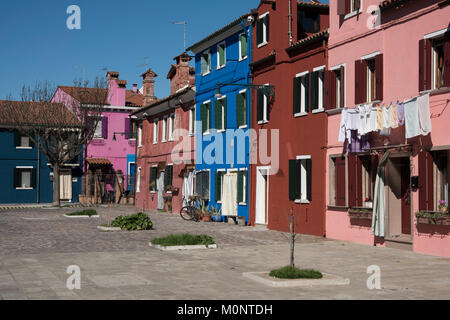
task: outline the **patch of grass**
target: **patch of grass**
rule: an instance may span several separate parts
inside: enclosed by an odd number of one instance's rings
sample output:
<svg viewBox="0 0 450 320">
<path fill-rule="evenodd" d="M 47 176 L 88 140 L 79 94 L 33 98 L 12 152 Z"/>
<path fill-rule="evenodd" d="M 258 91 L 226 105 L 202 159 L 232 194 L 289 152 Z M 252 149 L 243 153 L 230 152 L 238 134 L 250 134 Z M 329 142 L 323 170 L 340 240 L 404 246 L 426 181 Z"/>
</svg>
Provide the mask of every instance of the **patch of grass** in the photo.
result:
<svg viewBox="0 0 450 320">
<path fill-rule="evenodd" d="M 168 246 L 175 246 L 196 245 L 212 245 L 216 243 L 214 241 L 211 236 L 205 235 L 177 234 L 173 234 L 165 237 L 160 238 L 156 238 L 151 241 L 153 245 Z"/>
<path fill-rule="evenodd" d="M 87 216 L 92 217 L 90 216 L 95 216 L 97 215 L 97 211 L 95 210 L 89 209 L 91 210 L 85 210 L 72 213 L 67 214 L 67 216 Z"/>
<path fill-rule="evenodd" d="M 147 215 L 143 213 L 133 214 L 135 215 L 123 216 L 119 216 L 111 223 L 111 227 L 118 227 L 122 229 L 127 231 L 144 230 L 151 230 L 153 227 L 153 223 Z"/>
<path fill-rule="evenodd" d="M 323 278 L 323 274 L 318 271 L 311 269 L 303 269 L 293 268 L 289 266 L 287 266 L 282 268 L 273 270 L 270 272 L 270 276 L 273 277 L 281 279 L 319 279 Z"/>
</svg>

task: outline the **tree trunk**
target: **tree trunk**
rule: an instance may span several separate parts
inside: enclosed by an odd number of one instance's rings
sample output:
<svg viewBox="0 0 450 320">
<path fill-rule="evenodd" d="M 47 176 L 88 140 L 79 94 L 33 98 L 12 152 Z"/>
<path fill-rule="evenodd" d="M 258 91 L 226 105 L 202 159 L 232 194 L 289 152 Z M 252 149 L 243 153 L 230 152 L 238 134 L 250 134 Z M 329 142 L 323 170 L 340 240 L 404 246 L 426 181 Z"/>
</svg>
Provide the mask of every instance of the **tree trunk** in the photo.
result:
<svg viewBox="0 0 450 320">
<path fill-rule="evenodd" d="M 53 183 L 53 206 L 60 206 L 60 169 L 58 164 L 54 164 L 53 167 Z"/>
</svg>

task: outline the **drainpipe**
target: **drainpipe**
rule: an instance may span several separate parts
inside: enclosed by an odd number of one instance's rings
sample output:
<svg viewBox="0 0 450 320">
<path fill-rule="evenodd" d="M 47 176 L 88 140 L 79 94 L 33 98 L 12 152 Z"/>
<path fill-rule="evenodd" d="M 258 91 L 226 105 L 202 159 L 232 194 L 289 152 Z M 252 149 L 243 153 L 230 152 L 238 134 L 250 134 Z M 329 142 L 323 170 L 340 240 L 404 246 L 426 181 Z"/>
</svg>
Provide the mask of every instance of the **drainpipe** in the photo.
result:
<svg viewBox="0 0 450 320">
<path fill-rule="evenodd" d="M 290 47 L 293 43 L 292 25 L 293 20 L 292 13 L 292 0 L 289 0 L 289 41 Z"/>
<path fill-rule="evenodd" d="M 37 149 L 38 158 L 37 165 L 37 202 L 39 205 L 40 201 L 40 151 L 38 147 Z"/>
</svg>

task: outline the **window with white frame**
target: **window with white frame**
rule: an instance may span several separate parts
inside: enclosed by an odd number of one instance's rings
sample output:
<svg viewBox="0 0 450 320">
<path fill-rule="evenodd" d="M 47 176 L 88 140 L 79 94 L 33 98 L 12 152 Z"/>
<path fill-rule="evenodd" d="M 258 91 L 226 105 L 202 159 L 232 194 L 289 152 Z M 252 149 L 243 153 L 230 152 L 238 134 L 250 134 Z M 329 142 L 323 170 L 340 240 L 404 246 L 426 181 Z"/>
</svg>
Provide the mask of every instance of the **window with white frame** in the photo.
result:
<svg viewBox="0 0 450 320">
<path fill-rule="evenodd" d="M 240 54 L 239 59 L 242 60 L 246 59 L 248 54 L 248 42 L 246 33 L 243 33 L 239 35 L 239 50 Z"/>
<path fill-rule="evenodd" d="M 218 45 L 217 46 L 217 69 L 219 69 L 225 66 L 226 64 L 226 44 L 227 43 L 223 42 Z"/>
<path fill-rule="evenodd" d="M 103 118 L 100 118 L 97 122 L 97 124 L 94 133 L 94 139 L 102 139 L 103 137 L 102 119 Z M 95 119 L 94 122 L 96 121 Z"/>
<path fill-rule="evenodd" d="M 321 68 L 314 69 L 314 71 L 311 75 L 311 109 L 314 113 L 314 111 L 319 111 L 324 109 L 324 81 L 325 67 L 319 67 Z"/>
<path fill-rule="evenodd" d="M 293 111 L 295 116 L 306 115 L 309 111 L 310 97 L 309 88 L 310 76 L 309 72 L 304 72 L 296 75 L 294 79 L 294 92 L 293 96 L 294 102 L 294 107 Z"/>
<path fill-rule="evenodd" d="M 301 203 L 309 203 L 312 199 L 312 187 L 312 163 L 311 156 L 307 155 L 308 156 L 299 156 L 294 160 L 289 160 L 289 199 L 296 202 Z"/>
<path fill-rule="evenodd" d="M 14 185 L 16 189 L 20 189 L 24 190 L 31 189 L 35 188 L 36 172 L 35 168 L 31 167 L 16 167 L 14 170 Z"/>
<path fill-rule="evenodd" d="M 201 106 L 201 118 L 202 134 L 206 134 L 210 133 L 211 127 L 211 102 L 210 101 L 203 103 Z"/>
<path fill-rule="evenodd" d="M 432 89 L 438 89 L 444 86 L 444 64 L 445 66 L 444 59 L 444 44 L 445 42 L 443 37 L 439 37 L 441 38 L 433 39 L 432 42 L 432 84 L 433 82 Z"/>
<path fill-rule="evenodd" d="M 270 110 L 269 97 L 266 90 L 259 88 L 257 91 L 257 120 L 258 124 L 260 124 L 267 123 L 270 119 Z M 266 84 L 267 87 L 270 84 Z"/>
<path fill-rule="evenodd" d="M 222 96 L 221 98 L 215 101 L 215 111 L 214 109 L 215 115 L 215 129 L 218 131 L 222 131 L 226 130 L 226 125 L 227 105 L 227 100 L 225 96 Z"/>
<path fill-rule="evenodd" d="M 247 91 L 245 90 L 241 90 L 236 96 L 236 106 L 237 126 L 239 128 L 243 128 L 247 127 Z"/>
<path fill-rule="evenodd" d="M 200 171 L 196 173 L 196 192 L 202 199 L 209 200 L 210 196 L 210 171 L 206 170 L 204 171 Z"/>
<path fill-rule="evenodd" d="M 31 149 L 32 147 L 31 140 L 28 136 L 20 134 L 21 133 L 16 132 L 15 134 L 14 132 L 15 147 L 18 149 Z"/>
<path fill-rule="evenodd" d="M 195 133 L 195 124 L 196 118 L 195 111 L 195 107 L 194 107 L 189 110 L 189 133 L 190 135 L 194 135 Z"/>
<path fill-rule="evenodd" d="M 435 195 L 434 204 L 434 210 L 439 212 L 440 208 L 439 207 L 443 201 L 448 207 L 449 201 L 449 176 L 448 167 L 449 161 L 448 159 L 449 153 L 448 149 L 443 151 L 439 151 L 433 152 L 434 166 L 434 175 L 433 179 L 434 183 L 434 187 L 433 194 Z"/>
<path fill-rule="evenodd" d="M 238 191 L 237 194 L 238 203 L 241 204 L 246 204 L 247 202 L 247 189 L 248 173 L 247 169 L 242 169 L 238 171 L 237 184 Z"/>
<path fill-rule="evenodd" d="M 215 178 L 215 200 L 220 203 L 222 200 L 222 194 L 224 177 L 226 173 L 227 172 L 223 169 L 219 169 L 216 171 Z"/>
<path fill-rule="evenodd" d="M 269 42 L 269 13 L 267 12 L 259 17 L 257 21 L 257 46 L 259 47 L 263 46 Z"/>
<path fill-rule="evenodd" d="M 153 144 L 157 144 L 158 142 L 158 132 L 159 130 L 158 131 L 159 124 L 158 126 L 159 119 L 155 119 L 153 122 Z"/>
<path fill-rule="evenodd" d="M 169 141 L 173 141 L 174 139 L 175 121 L 175 114 L 171 114 L 169 117 L 169 130 L 168 137 Z"/>
<path fill-rule="evenodd" d="M 201 71 L 202 75 L 205 75 L 210 73 L 211 71 L 211 53 L 208 51 L 207 51 L 203 53 L 201 57 Z"/>
<path fill-rule="evenodd" d="M 376 66 L 375 59 L 368 59 L 367 61 L 366 59 L 367 67 L 367 102 L 371 102 L 376 100 Z"/>
</svg>

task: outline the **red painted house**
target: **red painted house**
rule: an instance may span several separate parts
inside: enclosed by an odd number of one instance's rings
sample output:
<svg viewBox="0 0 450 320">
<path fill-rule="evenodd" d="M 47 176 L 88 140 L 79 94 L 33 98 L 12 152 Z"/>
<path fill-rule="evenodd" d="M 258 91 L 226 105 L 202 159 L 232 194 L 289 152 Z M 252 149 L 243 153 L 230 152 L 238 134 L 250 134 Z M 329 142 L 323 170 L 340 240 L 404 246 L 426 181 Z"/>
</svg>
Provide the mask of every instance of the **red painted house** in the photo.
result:
<svg viewBox="0 0 450 320">
<path fill-rule="evenodd" d="M 145 106 L 132 114 L 137 117 L 138 124 L 137 166 L 136 179 L 136 206 L 141 209 L 162 210 L 179 212 L 183 205 L 183 198 L 187 198 L 193 194 L 195 145 L 195 68 L 188 66 L 191 58 L 185 53 L 174 58 L 176 64 L 172 65 L 167 77 L 171 82 L 171 95 L 158 101 L 154 96 L 154 79 L 157 75 L 150 70 L 143 74 Z"/>
<path fill-rule="evenodd" d="M 253 38 L 252 79 L 254 85 L 270 85 L 275 87 L 275 95 L 271 97 L 266 90 L 254 90 L 252 100 L 252 128 L 256 130 L 259 138 L 262 129 L 268 130 L 268 153 L 272 155 L 272 163 L 268 165 L 258 157 L 257 163 L 252 165 L 250 175 L 252 183 L 250 193 L 254 199 L 250 213 L 251 224 L 267 224 L 269 229 L 284 231 L 289 230 L 289 215 L 292 208 L 295 215 L 296 231 L 300 233 L 325 236 L 325 208 L 326 204 L 325 183 L 327 120 L 325 109 L 324 76 L 327 65 L 327 45 L 329 21 L 329 6 L 320 2 L 286 1 L 261 1 L 257 9 Z M 279 166 L 274 161 L 274 155 L 279 152 Z M 275 138 L 278 130 L 279 141 Z M 261 152 L 261 140 L 258 145 Z"/>
</svg>

